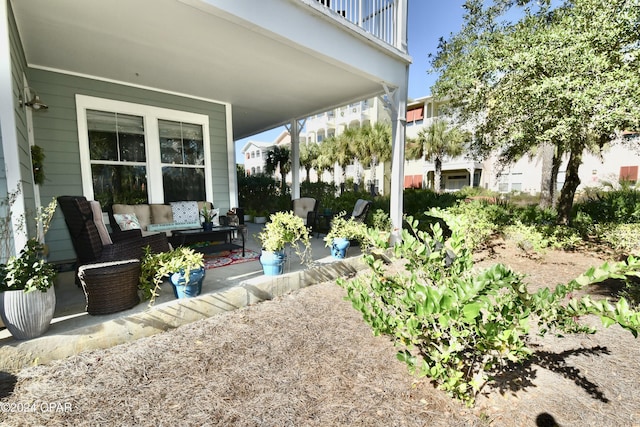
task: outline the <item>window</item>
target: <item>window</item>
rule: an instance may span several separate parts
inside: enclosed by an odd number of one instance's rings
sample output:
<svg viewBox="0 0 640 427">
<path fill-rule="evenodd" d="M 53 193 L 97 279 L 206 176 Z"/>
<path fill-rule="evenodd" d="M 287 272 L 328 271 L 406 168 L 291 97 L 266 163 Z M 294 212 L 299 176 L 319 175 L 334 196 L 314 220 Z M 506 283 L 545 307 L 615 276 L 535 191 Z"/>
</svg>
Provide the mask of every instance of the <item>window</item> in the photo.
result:
<svg viewBox="0 0 640 427">
<path fill-rule="evenodd" d="M 625 181 L 636 182 L 638 178 L 638 166 L 624 166 L 620 168 L 620 172 L 619 179 L 621 181 Z"/>
<path fill-rule="evenodd" d="M 160 139 L 164 200 L 169 201 L 192 200 L 204 200 L 205 192 L 204 143 L 202 125 L 164 120 L 158 120 L 158 127 Z"/>
<path fill-rule="evenodd" d="M 91 174 L 93 181 L 94 198 L 104 203 L 111 197 L 122 200 L 130 200 L 134 203 L 147 203 L 147 193 L 146 145 L 145 141 L 143 117 L 139 116 L 92 110 L 86 110 L 87 135 L 91 164 Z"/>
<path fill-rule="evenodd" d="M 504 174 L 500 174 L 497 176 L 498 182 L 498 191 L 501 193 L 508 193 L 509 191 L 509 186 L 508 175 Z"/>
<path fill-rule="evenodd" d="M 521 173 L 512 173 L 511 176 L 511 191 L 522 191 L 522 186 L 523 174 Z"/>
<path fill-rule="evenodd" d="M 208 123 L 209 116 L 142 105 L 78 95 L 76 99 L 80 149 L 83 192 L 87 198 L 100 201 L 104 207 L 116 203 L 164 203 L 180 200 L 212 200 L 213 196 L 209 170 L 211 165 Z"/>
</svg>

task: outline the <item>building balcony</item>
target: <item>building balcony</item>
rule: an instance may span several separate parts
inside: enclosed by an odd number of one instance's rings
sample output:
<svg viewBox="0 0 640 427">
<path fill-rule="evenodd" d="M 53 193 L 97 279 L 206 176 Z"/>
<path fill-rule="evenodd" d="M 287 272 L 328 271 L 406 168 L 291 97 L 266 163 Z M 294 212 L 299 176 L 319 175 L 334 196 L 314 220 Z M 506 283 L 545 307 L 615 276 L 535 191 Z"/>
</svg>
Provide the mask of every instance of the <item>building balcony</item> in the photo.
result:
<svg viewBox="0 0 640 427">
<path fill-rule="evenodd" d="M 397 36 L 396 38 L 398 0 L 316 0 L 321 4 L 330 10 L 336 17 L 344 19 L 360 28 L 366 32 L 387 43 L 392 46 L 400 48 L 397 44 Z"/>
</svg>

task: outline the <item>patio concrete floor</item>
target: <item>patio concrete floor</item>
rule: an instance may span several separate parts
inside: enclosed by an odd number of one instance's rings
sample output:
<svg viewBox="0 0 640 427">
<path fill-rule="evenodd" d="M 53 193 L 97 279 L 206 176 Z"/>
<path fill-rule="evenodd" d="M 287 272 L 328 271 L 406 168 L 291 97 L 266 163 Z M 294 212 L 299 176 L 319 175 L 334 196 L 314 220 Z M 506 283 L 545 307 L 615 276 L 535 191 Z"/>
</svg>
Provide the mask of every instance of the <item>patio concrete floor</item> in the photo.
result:
<svg viewBox="0 0 640 427">
<path fill-rule="evenodd" d="M 359 248 L 350 248 L 346 260 L 337 260 L 331 257 L 321 237 L 311 238 L 313 262 L 309 266 L 301 265 L 297 256 L 293 253 L 289 254 L 284 274 L 280 276 L 264 276 L 259 260 L 207 270 L 202 292 L 199 297 L 188 299 L 175 299 L 170 283 L 164 282 L 160 294 L 152 307 L 145 300 L 131 309 L 107 315 L 90 315 L 86 313 L 86 305 L 84 291 L 75 285 L 73 272 L 60 273 L 55 284 L 56 296 L 56 310 L 49 330 L 41 336 L 30 340 L 15 340 L 6 329 L 0 331 L 0 371 L 13 372 L 30 365 L 43 364 L 88 350 L 106 348 L 172 329 L 192 322 L 273 298 L 310 285 L 351 275 L 365 267 L 361 259 Z M 261 230 L 261 225 L 249 223 L 246 247 L 260 253 L 259 245 L 254 236 Z"/>
</svg>

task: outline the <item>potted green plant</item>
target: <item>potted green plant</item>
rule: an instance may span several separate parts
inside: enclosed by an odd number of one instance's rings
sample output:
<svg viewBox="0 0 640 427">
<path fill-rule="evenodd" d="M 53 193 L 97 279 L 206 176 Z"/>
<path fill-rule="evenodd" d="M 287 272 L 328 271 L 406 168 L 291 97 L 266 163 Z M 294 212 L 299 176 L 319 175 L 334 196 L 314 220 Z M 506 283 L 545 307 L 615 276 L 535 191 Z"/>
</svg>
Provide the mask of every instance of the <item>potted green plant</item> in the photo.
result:
<svg viewBox="0 0 640 427">
<path fill-rule="evenodd" d="M 284 267 L 285 255 L 284 250 L 286 245 L 288 244 L 295 248 L 296 253 L 300 258 L 302 263 L 307 262 L 310 258 L 310 237 L 308 228 L 305 225 L 303 219 L 295 215 L 292 211 L 287 212 L 278 212 L 271 215 L 270 220 L 264 227 L 257 237 L 261 243 L 262 249 L 260 260 L 263 266 L 264 275 L 277 275 L 282 274 Z"/>
<path fill-rule="evenodd" d="M 246 211 L 247 215 L 245 215 L 245 221 L 247 222 L 254 221 L 254 219 L 257 214 L 257 210 L 251 208 Z"/>
<path fill-rule="evenodd" d="M 334 258 L 345 259 L 347 250 L 350 246 L 352 241 L 364 242 L 367 236 L 368 229 L 365 223 L 357 220 L 352 217 L 347 217 L 344 211 L 332 220 L 330 229 L 324 239 L 326 246 L 331 249 L 331 253 Z"/>
<path fill-rule="evenodd" d="M 213 227 L 213 221 L 217 214 L 214 210 L 208 208 L 207 203 L 205 203 L 204 207 L 200 212 L 200 216 L 203 220 L 202 225 L 204 231 L 212 231 Z"/>
<path fill-rule="evenodd" d="M 152 305 L 159 294 L 160 287 L 165 277 L 169 277 L 174 289 L 174 295 L 178 298 L 186 298 L 198 296 L 202 290 L 202 285 L 206 272 L 204 268 L 204 258 L 202 253 L 196 252 L 192 249 L 187 247 L 179 247 L 167 252 L 151 253 L 147 247 L 141 262 L 141 273 L 139 285 L 143 298 L 151 300 L 148 305 Z"/>
<path fill-rule="evenodd" d="M 265 224 L 267 221 L 268 216 L 269 218 L 269 213 L 268 211 L 263 209 L 256 212 L 253 217 L 254 219 L 254 223 L 259 224 Z"/>
<path fill-rule="evenodd" d="M 52 218 L 57 206 L 55 197 L 46 208 L 40 209 L 36 219 L 39 231 L 37 237 L 28 239 L 25 246 L 20 252 L 18 256 L 10 256 L 5 264 L 0 265 L 0 315 L 4 324 L 16 339 L 29 339 L 42 335 L 48 328 L 53 317 L 56 303 L 55 291 L 53 286 L 57 273 L 56 268 L 44 259 L 45 252 L 44 237 L 49 227 Z M 4 202 L 2 207 L 7 207 L 9 217 L 12 202 Z M 3 233 L 8 232 L 6 220 L 6 214 L 3 218 Z"/>
</svg>

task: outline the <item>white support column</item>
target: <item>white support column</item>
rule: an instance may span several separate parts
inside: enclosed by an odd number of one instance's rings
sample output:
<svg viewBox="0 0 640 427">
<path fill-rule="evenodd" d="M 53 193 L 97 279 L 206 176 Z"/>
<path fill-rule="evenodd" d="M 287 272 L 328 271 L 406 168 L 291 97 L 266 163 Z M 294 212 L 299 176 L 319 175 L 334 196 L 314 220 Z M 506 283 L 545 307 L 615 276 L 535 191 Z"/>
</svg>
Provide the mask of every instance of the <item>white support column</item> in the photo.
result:
<svg viewBox="0 0 640 427">
<path fill-rule="evenodd" d="M 233 138 L 233 130 L 232 125 L 233 121 L 232 112 L 232 107 L 229 103 L 225 108 L 226 119 L 227 127 L 226 131 L 227 135 L 227 146 L 229 185 L 229 209 L 239 207 L 239 194 L 238 196 L 239 189 L 238 185 L 235 152 L 235 144 Z"/>
<path fill-rule="evenodd" d="M 292 200 L 300 198 L 300 144 L 299 137 L 302 127 L 304 127 L 305 119 L 299 121 L 296 119 L 292 119 L 290 125 L 286 126 L 291 138 L 291 159 L 292 163 L 291 168 L 292 177 L 291 196 Z"/>
<path fill-rule="evenodd" d="M 13 89 L 14 85 L 12 75 L 11 47 L 9 37 L 9 12 L 6 1 L 0 1 L 0 100 L 0 131 L 4 162 L 3 166 L 6 178 L 7 192 L 22 190 L 21 185 L 20 159 L 16 126 L 16 113 L 15 109 L 18 102 L 17 97 L 24 96 L 24 87 L 18 87 L 15 95 Z M 12 232 L 13 241 L 12 246 L 13 253 L 3 255 L 15 255 L 25 246 L 27 239 L 26 233 L 21 231 L 18 226 L 25 214 L 24 193 L 21 193 L 14 203 L 11 210 Z M 6 262 L 6 259 L 0 259 L 0 262 Z"/>
<path fill-rule="evenodd" d="M 403 212 L 402 208 L 403 204 L 403 197 L 405 145 L 406 111 L 407 103 L 408 81 L 408 65 L 407 67 L 406 77 L 401 86 L 391 91 L 385 85 L 384 87 L 387 97 L 387 104 L 391 111 L 392 133 L 392 156 L 391 177 L 390 200 L 390 216 L 392 224 L 391 245 L 401 241 Z"/>
<path fill-rule="evenodd" d="M 404 78 L 400 84 L 393 92 L 393 97 L 389 92 L 388 88 L 383 85 L 392 107 L 392 164 L 390 198 L 390 215 L 392 223 L 392 229 L 390 240 L 391 245 L 401 242 L 403 212 L 402 208 L 403 204 L 404 169 L 405 153 L 405 137 L 409 71 L 409 65 L 407 64 Z M 396 29 L 395 45 L 404 52 L 408 52 L 407 35 L 408 0 L 398 0 L 396 21 L 398 25 Z"/>
</svg>

